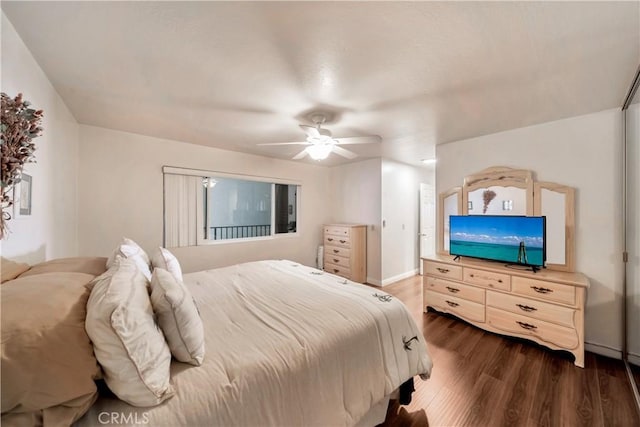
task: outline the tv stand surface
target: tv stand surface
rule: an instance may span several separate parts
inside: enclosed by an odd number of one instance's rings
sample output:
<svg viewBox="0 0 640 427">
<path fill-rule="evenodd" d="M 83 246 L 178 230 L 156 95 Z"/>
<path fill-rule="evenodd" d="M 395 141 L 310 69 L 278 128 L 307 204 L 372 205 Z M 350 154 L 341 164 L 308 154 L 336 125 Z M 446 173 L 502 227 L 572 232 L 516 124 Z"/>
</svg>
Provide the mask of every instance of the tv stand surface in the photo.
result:
<svg viewBox="0 0 640 427">
<path fill-rule="evenodd" d="M 463 257 L 456 262 L 452 256 L 436 256 L 424 259 L 423 294 L 425 312 L 429 306 L 438 311 L 452 314 L 480 328 L 500 334 L 529 339 L 555 350 L 566 350 L 573 354 L 577 366 L 584 367 L 584 307 L 586 290 L 589 286 L 589 281 L 583 274 L 552 271 L 548 269 L 537 271 L 513 269 L 497 263 Z"/>
</svg>

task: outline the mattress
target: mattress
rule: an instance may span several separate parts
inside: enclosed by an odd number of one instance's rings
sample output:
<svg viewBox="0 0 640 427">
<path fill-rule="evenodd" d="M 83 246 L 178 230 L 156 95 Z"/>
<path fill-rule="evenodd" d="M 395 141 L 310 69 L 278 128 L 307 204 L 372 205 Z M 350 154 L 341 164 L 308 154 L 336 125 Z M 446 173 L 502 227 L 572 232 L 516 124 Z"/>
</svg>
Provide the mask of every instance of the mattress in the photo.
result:
<svg viewBox="0 0 640 427">
<path fill-rule="evenodd" d="M 374 407 L 385 399 L 405 381 L 417 375 L 424 379 L 429 377 L 432 365 L 423 337 L 404 305 L 394 297 L 380 290 L 363 285 L 287 260 L 273 260 L 247 263 L 218 269 L 186 274 L 183 279 L 192 294 L 204 323 L 206 354 L 203 364 L 199 367 L 172 361 L 171 379 L 177 394 L 159 406 L 148 408 L 135 408 L 115 398 L 102 396 L 76 425 L 82 426 L 110 424 L 168 426 L 355 426 Z"/>
</svg>

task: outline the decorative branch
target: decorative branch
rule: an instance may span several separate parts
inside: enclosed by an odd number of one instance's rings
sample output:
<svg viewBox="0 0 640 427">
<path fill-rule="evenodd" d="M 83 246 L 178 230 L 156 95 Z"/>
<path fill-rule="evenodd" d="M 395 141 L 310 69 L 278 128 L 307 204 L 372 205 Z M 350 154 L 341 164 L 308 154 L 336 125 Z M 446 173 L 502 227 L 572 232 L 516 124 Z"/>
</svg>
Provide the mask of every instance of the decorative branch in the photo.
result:
<svg viewBox="0 0 640 427">
<path fill-rule="evenodd" d="M 484 201 L 483 210 L 483 214 L 486 213 L 486 212 L 491 201 L 496 197 L 496 193 L 491 190 L 487 190 L 483 192 L 483 203 Z"/>
<path fill-rule="evenodd" d="M 42 134 L 41 123 L 44 111 L 28 108 L 31 104 L 23 98 L 21 93 L 13 99 L 6 94 L 1 92 L 1 122 L 0 126 L 1 136 L 0 142 L 1 162 L 1 173 L 0 180 L 1 192 L 0 207 L 1 211 L 0 220 L 0 239 L 4 238 L 8 230 L 7 222 L 12 218 L 8 210 L 13 204 L 13 198 L 12 191 L 15 185 L 20 182 L 24 164 L 35 162 L 34 152 L 36 148 L 32 140 Z"/>
</svg>

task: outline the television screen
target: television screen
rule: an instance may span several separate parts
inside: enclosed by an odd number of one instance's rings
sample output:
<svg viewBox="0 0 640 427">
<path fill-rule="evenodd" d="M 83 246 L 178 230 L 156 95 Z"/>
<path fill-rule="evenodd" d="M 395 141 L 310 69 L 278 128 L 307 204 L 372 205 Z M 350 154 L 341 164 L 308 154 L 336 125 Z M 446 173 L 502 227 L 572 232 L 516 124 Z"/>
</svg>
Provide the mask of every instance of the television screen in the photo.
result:
<svg viewBox="0 0 640 427">
<path fill-rule="evenodd" d="M 531 266 L 542 267 L 546 259 L 545 234 L 545 217 L 471 215 L 469 216 L 450 216 L 450 255 L 465 256 Z"/>
</svg>

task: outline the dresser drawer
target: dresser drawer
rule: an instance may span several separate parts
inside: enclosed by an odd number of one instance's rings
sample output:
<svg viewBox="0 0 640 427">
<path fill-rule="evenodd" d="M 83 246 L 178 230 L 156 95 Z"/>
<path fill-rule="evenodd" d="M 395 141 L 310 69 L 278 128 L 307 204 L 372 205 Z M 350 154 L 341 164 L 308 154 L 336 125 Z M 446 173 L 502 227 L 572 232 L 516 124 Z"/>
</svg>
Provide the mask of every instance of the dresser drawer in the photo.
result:
<svg viewBox="0 0 640 427">
<path fill-rule="evenodd" d="M 326 256 L 326 253 L 325 256 L 325 262 L 330 264 L 335 265 L 342 267 L 350 268 L 350 259 L 345 257 L 332 255 Z"/>
<path fill-rule="evenodd" d="M 425 266 L 426 274 L 456 280 L 462 280 L 462 267 L 448 264 L 435 262 L 431 261 L 426 261 Z"/>
<path fill-rule="evenodd" d="M 575 310 L 570 308 L 565 307 L 539 301 L 516 295 L 513 295 L 490 291 L 487 291 L 487 305 L 517 314 L 526 316 L 570 327 L 574 327 L 574 320 Z"/>
<path fill-rule="evenodd" d="M 485 318 L 485 308 L 483 304 L 480 304 L 452 296 L 426 290 L 424 294 L 424 305 L 432 307 L 440 311 L 450 313 L 460 317 L 464 319 L 476 322 L 484 322 Z"/>
<path fill-rule="evenodd" d="M 347 266 L 342 266 L 330 263 L 326 261 L 325 260 L 324 271 L 325 271 L 329 273 L 334 274 L 350 279 L 351 277 L 351 271 L 349 267 Z"/>
<path fill-rule="evenodd" d="M 472 284 L 489 288 L 498 289 L 509 291 L 511 279 L 510 275 L 489 271 L 481 270 L 465 267 L 463 273 L 464 281 Z"/>
<path fill-rule="evenodd" d="M 348 237 L 344 237 L 332 235 L 325 235 L 324 238 L 324 242 L 325 246 L 337 246 L 346 248 L 350 248 L 351 247 L 350 238 Z"/>
<path fill-rule="evenodd" d="M 486 290 L 453 282 L 443 279 L 431 277 L 426 277 L 426 289 L 448 295 L 452 295 L 464 299 L 479 303 L 484 305 L 485 299 L 485 291 Z"/>
<path fill-rule="evenodd" d="M 348 248 L 341 247 L 335 246 L 325 246 L 324 251 L 324 253 L 325 259 L 329 259 L 332 256 L 339 256 L 349 258 L 351 254 L 351 250 Z"/>
<path fill-rule="evenodd" d="M 579 338 L 576 330 L 540 320 L 527 317 L 490 307 L 487 307 L 487 323 L 497 329 L 511 334 L 536 338 L 542 342 L 552 344 L 559 347 L 571 350 L 577 348 L 579 344 Z"/>
<path fill-rule="evenodd" d="M 520 294 L 534 297 L 546 300 L 575 305 L 575 289 L 573 286 L 560 284 L 557 283 L 515 276 L 513 278 L 513 291 Z"/>
<path fill-rule="evenodd" d="M 346 227 L 334 225 L 327 225 L 325 226 L 324 227 L 324 234 L 326 235 L 330 235 L 342 237 L 349 237 L 350 235 L 350 227 Z"/>
</svg>

